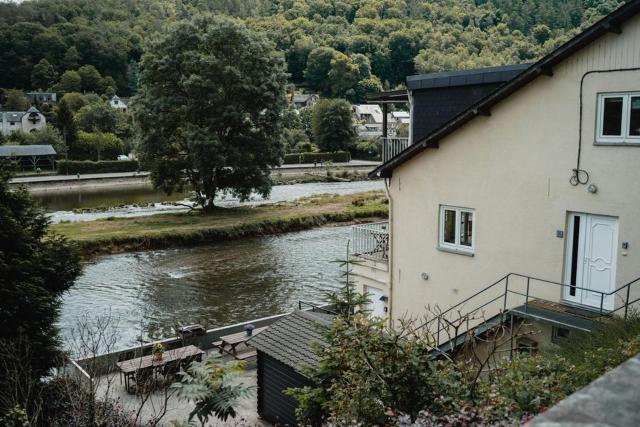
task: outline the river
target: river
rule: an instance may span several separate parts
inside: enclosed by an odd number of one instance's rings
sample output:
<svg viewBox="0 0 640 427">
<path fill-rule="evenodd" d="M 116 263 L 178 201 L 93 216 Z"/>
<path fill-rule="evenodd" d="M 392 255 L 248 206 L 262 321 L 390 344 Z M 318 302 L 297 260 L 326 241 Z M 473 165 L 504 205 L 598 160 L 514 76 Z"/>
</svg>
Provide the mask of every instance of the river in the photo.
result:
<svg viewBox="0 0 640 427">
<path fill-rule="evenodd" d="M 60 325 L 64 339 L 69 343 L 80 318 L 84 315 L 92 317 L 109 315 L 117 321 L 117 348 L 123 348 L 138 345 L 140 336 L 144 341 L 175 336 L 174 327 L 198 322 L 208 328 L 217 327 L 293 310 L 299 300 L 321 302 L 326 291 L 338 288 L 341 282 L 339 267 L 335 260 L 345 258 L 350 227 L 326 227 L 306 231 L 184 248 L 118 254 L 101 257 L 86 265 L 82 274 L 71 289 L 63 296 Z"/>
<path fill-rule="evenodd" d="M 34 193 L 33 197 L 43 205 L 48 213 L 52 223 L 58 223 L 62 221 L 90 221 L 103 218 L 114 217 L 134 217 L 188 210 L 186 206 L 177 206 L 172 203 L 178 201 L 188 204 L 188 195 L 184 193 L 168 196 L 149 187 L 135 188 L 126 188 L 86 190 L 68 190 L 64 192 L 56 192 Z M 374 190 L 384 190 L 384 183 L 380 180 L 375 181 L 364 181 L 296 184 L 274 186 L 269 199 L 263 199 L 257 195 L 247 202 L 242 203 L 235 198 L 228 196 L 218 197 L 217 204 L 221 206 L 251 205 L 289 201 L 303 197 L 321 194 L 349 194 Z"/>
</svg>

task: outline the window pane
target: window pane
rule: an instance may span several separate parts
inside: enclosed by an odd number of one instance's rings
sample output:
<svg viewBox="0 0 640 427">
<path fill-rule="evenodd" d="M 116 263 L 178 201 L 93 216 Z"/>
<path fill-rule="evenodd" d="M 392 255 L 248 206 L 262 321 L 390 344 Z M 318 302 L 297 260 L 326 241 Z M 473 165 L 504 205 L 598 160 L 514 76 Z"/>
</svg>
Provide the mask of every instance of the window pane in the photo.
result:
<svg viewBox="0 0 640 427">
<path fill-rule="evenodd" d="M 456 212 L 452 210 L 444 210 L 444 218 L 443 237 L 443 241 L 447 243 L 455 244 L 455 234 L 456 216 Z"/>
<path fill-rule="evenodd" d="M 640 96 L 635 96 L 630 98 L 630 108 L 629 131 L 629 136 L 640 136 Z"/>
<path fill-rule="evenodd" d="M 623 97 L 609 97 L 604 99 L 604 104 L 602 132 L 603 136 L 621 136 L 622 124 Z"/>
<path fill-rule="evenodd" d="M 460 245 L 471 247 L 472 245 L 473 220 L 473 213 L 469 212 L 461 212 L 460 221 Z"/>
</svg>

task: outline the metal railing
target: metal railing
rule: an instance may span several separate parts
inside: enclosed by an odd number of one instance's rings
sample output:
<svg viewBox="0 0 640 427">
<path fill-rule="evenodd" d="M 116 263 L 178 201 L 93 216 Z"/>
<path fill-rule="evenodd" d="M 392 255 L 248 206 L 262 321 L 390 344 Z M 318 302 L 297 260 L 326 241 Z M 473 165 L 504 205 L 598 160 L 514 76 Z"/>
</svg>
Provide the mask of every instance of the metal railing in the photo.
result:
<svg viewBox="0 0 640 427">
<path fill-rule="evenodd" d="M 389 221 L 385 221 L 352 226 L 352 250 L 351 254 L 357 256 L 364 256 L 373 260 L 386 262 L 388 260 L 389 244 Z"/>
<path fill-rule="evenodd" d="M 410 146 L 409 138 L 394 138 L 388 137 L 386 138 L 381 138 L 382 142 L 382 157 L 383 163 L 394 157 L 404 150 Z"/>
<path fill-rule="evenodd" d="M 550 286 L 562 288 L 570 288 L 599 295 L 599 307 L 579 305 L 578 308 L 591 315 L 587 317 L 574 312 L 569 315 L 579 317 L 593 321 L 597 321 L 621 311 L 625 311 L 622 316 L 626 319 L 629 313 L 629 308 L 636 304 L 640 303 L 640 297 L 631 301 L 631 286 L 640 283 L 640 277 L 629 282 L 610 292 L 604 292 L 566 284 L 516 273 L 509 273 L 495 282 L 470 296 L 420 325 L 416 330 L 423 329 L 433 336 L 435 342 L 440 346 L 456 338 L 451 332 L 453 325 L 464 323 L 467 327 L 463 334 L 475 328 L 498 316 L 504 315 L 516 307 L 523 306 L 526 314 L 531 301 L 564 305 L 562 298 L 550 299 L 546 297 L 547 291 L 541 290 L 542 286 Z M 605 309 L 605 301 L 613 297 L 613 309 Z M 469 310 L 464 306 L 470 304 L 474 307 Z M 564 324 L 564 326 L 573 327 L 573 325 Z M 621 303 L 616 307 L 616 302 Z M 455 335 L 459 335 L 457 329 Z"/>
</svg>

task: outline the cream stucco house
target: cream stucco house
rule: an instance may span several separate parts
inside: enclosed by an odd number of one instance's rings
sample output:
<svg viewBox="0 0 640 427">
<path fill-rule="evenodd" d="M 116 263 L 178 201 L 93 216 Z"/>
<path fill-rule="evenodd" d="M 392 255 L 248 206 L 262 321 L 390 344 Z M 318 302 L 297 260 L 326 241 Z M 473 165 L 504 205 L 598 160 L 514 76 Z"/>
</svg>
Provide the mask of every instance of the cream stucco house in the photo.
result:
<svg viewBox="0 0 640 427">
<path fill-rule="evenodd" d="M 4 134 L 10 134 L 17 131 L 27 132 L 31 132 L 42 129 L 46 126 L 46 118 L 39 110 L 34 107 L 30 107 L 27 111 L 13 112 L 0 112 L 0 131 Z"/>
<path fill-rule="evenodd" d="M 562 336 L 572 329 L 589 329 L 595 316 L 625 313 L 640 295 L 640 239 L 640 1 L 636 0 L 626 4 L 539 61 L 517 71 L 515 75 L 426 134 L 411 139 L 410 145 L 371 173 L 386 179 L 390 209 L 390 222 L 354 229 L 354 253 L 364 263 L 354 268 L 360 288 L 370 294 L 373 313 L 394 320 L 406 315 L 423 316 L 427 306 L 464 312 L 481 311 L 485 320 L 504 312 L 519 319 L 531 319 L 542 327 L 541 340 Z M 422 120 L 414 115 L 412 122 Z"/>
</svg>

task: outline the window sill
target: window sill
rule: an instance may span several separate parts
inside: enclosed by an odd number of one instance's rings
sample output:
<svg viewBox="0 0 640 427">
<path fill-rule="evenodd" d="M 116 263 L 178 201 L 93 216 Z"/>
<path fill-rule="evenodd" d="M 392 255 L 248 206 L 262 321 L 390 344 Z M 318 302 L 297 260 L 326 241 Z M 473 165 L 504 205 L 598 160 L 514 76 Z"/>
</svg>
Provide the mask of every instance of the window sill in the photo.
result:
<svg viewBox="0 0 640 427">
<path fill-rule="evenodd" d="M 474 252 L 466 250 L 448 247 L 440 245 L 437 248 L 439 251 L 456 254 L 470 257 L 474 257 Z"/>
<path fill-rule="evenodd" d="M 628 142 L 620 141 L 595 141 L 594 144 L 596 146 L 623 146 L 636 147 L 640 147 L 640 141 L 632 141 Z"/>
</svg>

